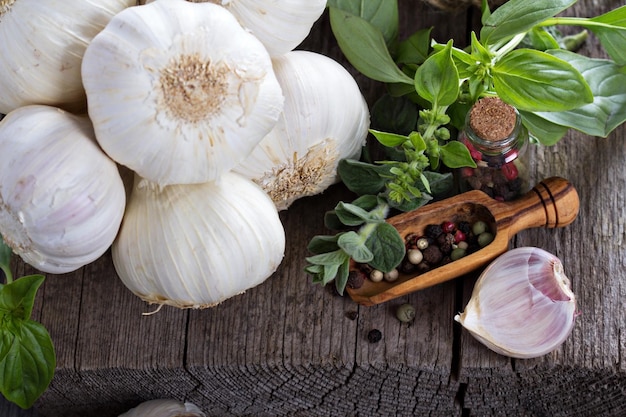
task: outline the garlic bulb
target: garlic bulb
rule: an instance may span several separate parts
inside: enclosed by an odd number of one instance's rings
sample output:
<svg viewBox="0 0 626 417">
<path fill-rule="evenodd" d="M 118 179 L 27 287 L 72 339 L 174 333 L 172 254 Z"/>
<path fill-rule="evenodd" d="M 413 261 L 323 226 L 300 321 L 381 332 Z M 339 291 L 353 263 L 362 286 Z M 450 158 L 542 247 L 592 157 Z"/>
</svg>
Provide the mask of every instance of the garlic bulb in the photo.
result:
<svg viewBox="0 0 626 417">
<path fill-rule="evenodd" d="M 41 271 L 52 273 L 65 273 L 79 268 L 97 259 L 111 246 L 120 226 L 125 206 L 125 190 L 115 163 L 108 158 L 97 145 L 91 124 L 87 117 L 79 117 L 53 107 L 32 104 L 10 112 L 0 123 L 0 154 L 4 159 L 0 167 L 0 233 L 9 246 L 25 261 Z"/>
<path fill-rule="evenodd" d="M 203 182 L 213 180 L 242 161 L 274 126 L 283 106 L 282 92 L 272 69 L 270 57 L 262 44 L 239 24 L 232 14 L 222 7 L 211 3 L 190 3 L 183 0 L 161 0 L 147 5 L 125 9 L 114 17 L 102 32 L 97 35 L 87 49 L 83 58 L 82 75 L 88 99 L 89 115 L 93 122 L 98 142 L 115 161 L 130 168 L 141 176 L 161 185 Z"/>
<path fill-rule="evenodd" d="M 564 274 L 562 263 L 558 258 L 542 249 L 531 247 L 523 247 L 510 250 L 493 261 L 483 272 L 476 283 L 470 300 L 463 313 L 454 317 L 475 337 L 489 348 L 502 355 L 517 358 L 532 358 L 544 355 L 559 347 L 570 334 L 574 324 L 576 313 L 575 295 L 570 288 L 570 282 Z"/>
<path fill-rule="evenodd" d="M 80 69 L 83 53 L 91 40 L 108 22 L 119 11 L 136 4 L 136 0 L 5 0 L 0 3 L 0 84 L 0 113 L 6 113 L 19 107 L 31 104 L 43 104 L 61 107 L 71 110 L 77 110 L 85 107 L 85 93 L 82 85 Z"/>
<path fill-rule="evenodd" d="M 369 125 L 369 110 L 356 82 L 349 72 L 337 62 L 321 54 L 305 51 L 293 51 L 274 59 L 274 70 L 285 95 L 285 106 L 277 124 L 245 161 L 236 167 L 235 171 L 257 182 L 271 197 L 280 210 L 288 208 L 295 199 L 320 193 L 338 180 L 337 167 L 342 158 L 358 158 L 367 136 Z"/>
<path fill-rule="evenodd" d="M 181 308 L 203 308 L 215 305 L 263 282 L 277 269 L 284 255 L 285 236 L 277 211 L 269 197 L 253 182 L 234 173 L 226 173 L 217 181 L 198 184 L 159 186 L 137 176 L 120 232 L 112 248 L 114 266 L 123 283 L 135 294 L 148 303 L 166 304 Z"/>
<path fill-rule="evenodd" d="M 326 0 L 188 0 L 196 3 L 209 2 L 220 4 L 231 12 L 239 20 L 241 24 L 252 32 L 265 46 L 272 56 L 279 56 L 294 49 L 308 36 L 313 25 L 321 16 L 326 6 Z"/>
<path fill-rule="evenodd" d="M 185 403 L 170 399 L 159 399 L 155 400 L 149 400 L 142 403 L 136 407 L 120 415 L 119 417 L 206 417 L 206 414 L 193 404 L 189 403 Z"/>
</svg>

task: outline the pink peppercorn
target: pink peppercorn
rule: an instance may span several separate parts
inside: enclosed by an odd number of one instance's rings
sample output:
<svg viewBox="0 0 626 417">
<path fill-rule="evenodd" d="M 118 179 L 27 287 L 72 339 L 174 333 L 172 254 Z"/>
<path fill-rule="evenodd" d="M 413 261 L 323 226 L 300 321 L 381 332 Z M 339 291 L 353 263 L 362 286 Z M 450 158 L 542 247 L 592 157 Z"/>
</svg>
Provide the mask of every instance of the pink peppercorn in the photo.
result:
<svg viewBox="0 0 626 417">
<path fill-rule="evenodd" d="M 508 181 L 511 181 L 517 178 L 519 174 L 517 168 L 513 162 L 508 162 L 510 163 L 504 164 L 501 168 L 501 170 L 504 175 Z"/>
</svg>

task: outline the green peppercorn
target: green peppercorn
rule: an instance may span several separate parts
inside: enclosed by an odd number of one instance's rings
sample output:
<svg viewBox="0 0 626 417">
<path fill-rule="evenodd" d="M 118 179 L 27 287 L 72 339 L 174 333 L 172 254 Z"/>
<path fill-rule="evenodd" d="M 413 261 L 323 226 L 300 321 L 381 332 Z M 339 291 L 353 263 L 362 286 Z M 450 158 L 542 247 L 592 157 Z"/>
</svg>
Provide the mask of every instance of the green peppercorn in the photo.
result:
<svg viewBox="0 0 626 417">
<path fill-rule="evenodd" d="M 466 254 L 466 249 L 458 247 L 454 249 L 453 249 L 450 255 L 451 260 L 454 261 L 455 261 L 465 256 Z"/>
<path fill-rule="evenodd" d="M 475 222 L 472 226 L 472 231 L 476 237 L 483 233 L 488 231 L 488 226 L 486 222 L 480 220 Z"/>
<path fill-rule="evenodd" d="M 404 323 L 412 322 L 416 315 L 415 309 L 410 303 L 406 303 L 399 306 L 396 311 L 396 316 L 398 320 Z"/>
<path fill-rule="evenodd" d="M 482 232 L 478 237 L 478 243 L 481 248 L 482 248 L 490 244 L 494 239 L 494 237 L 492 233 L 488 232 Z"/>
</svg>

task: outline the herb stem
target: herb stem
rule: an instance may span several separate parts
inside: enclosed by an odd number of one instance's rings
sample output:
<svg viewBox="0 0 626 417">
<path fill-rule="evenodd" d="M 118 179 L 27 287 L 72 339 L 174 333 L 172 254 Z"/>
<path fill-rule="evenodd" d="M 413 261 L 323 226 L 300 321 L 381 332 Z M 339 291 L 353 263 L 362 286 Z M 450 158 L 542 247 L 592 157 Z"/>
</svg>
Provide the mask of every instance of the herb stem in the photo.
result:
<svg viewBox="0 0 626 417">
<path fill-rule="evenodd" d="M 496 60 L 508 53 L 515 49 L 522 41 L 526 37 L 526 32 L 515 35 L 511 40 L 510 40 L 496 51 Z"/>
<path fill-rule="evenodd" d="M 621 31 L 626 31 L 626 27 L 622 27 L 611 24 L 595 21 L 588 18 L 574 17 L 554 17 L 545 20 L 537 25 L 543 27 L 548 26 L 565 25 L 572 26 L 593 27 L 604 28 Z"/>
</svg>

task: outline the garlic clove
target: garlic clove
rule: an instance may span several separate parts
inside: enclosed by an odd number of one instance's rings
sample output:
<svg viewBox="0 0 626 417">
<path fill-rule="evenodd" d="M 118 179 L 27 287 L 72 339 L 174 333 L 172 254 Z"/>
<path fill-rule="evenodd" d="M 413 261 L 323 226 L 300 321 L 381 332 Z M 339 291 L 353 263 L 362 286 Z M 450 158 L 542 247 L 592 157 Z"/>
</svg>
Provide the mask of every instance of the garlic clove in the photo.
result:
<svg viewBox="0 0 626 417">
<path fill-rule="evenodd" d="M 478 340 L 497 353 L 514 358 L 532 358 L 544 355 L 556 349 L 562 344 L 572 331 L 576 315 L 576 303 L 575 296 L 570 287 L 570 280 L 565 276 L 562 263 L 557 257 L 542 249 L 531 247 L 523 247 L 511 250 L 500 256 L 487 267 L 476 282 L 470 301 L 463 312 L 454 318 Z"/>
<path fill-rule="evenodd" d="M 124 186 L 116 165 L 97 145 L 91 124 L 87 117 L 74 115 L 53 107 L 39 105 L 23 106 L 9 113 L 0 123 L 0 154 L 4 159 L 0 167 L 0 233 L 8 245 L 26 262 L 43 272 L 62 273 L 73 271 L 97 259 L 110 247 L 120 227 L 126 201 Z"/>
<path fill-rule="evenodd" d="M 198 407 L 191 403 L 185 403 L 171 399 L 158 399 L 154 400 L 149 400 L 144 402 L 122 414 L 118 417 L 206 417 L 205 413 L 201 411 Z"/>
<path fill-rule="evenodd" d="M 89 115 L 93 122 L 98 142 L 115 161 L 130 168 L 141 176 L 160 185 L 204 182 L 214 180 L 243 160 L 274 126 L 283 107 L 283 96 L 273 71 L 270 58 L 264 46 L 237 22 L 236 18 L 224 8 L 212 3 L 192 3 L 181 0 L 159 0 L 146 5 L 122 10 L 93 40 L 85 52 L 82 68 L 82 74 L 88 100 Z"/>
<path fill-rule="evenodd" d="M 120 278 L 127 288 L 146 302 L 169 305 L 181 308 L 204 308 L 213 306 L 264 282 L 277 268 L 283 259 L 285 248 L 285 234 L 277 210 L 268 196 L 252 181 L 233 173 L 226 173 L 217 181 L 198 184 L 159 186 L 137 176 L 118 237 L 112 247 L 113 263 Z"/>
<path fill-rule="evenodd" d="M 337 168 L 340 160 L 346 158 L 358 158 L 367 136 L 370 121 L 368 107 L 355 80 L 345 68 L 332 59 L 321 54 L 305 51 L 293 51 L 273 60 L 274 70 L 285 96 L 285 105 L 277 124 L 244 161 L 236 167 L 235 171 L 255 181 L 267 192 L 280 210 L 286 209 L 298 198 L 319 194 L 329 186 L 338 181 Z"/>
<path fill-rule="evenodd" d="M 211 2 L 219 4 L 228 9 L 239 20 L 241 24 L 252 32 L 265 46 L 272 56 L 280 56 L 292 50 L 300 44 L 310 32 L 313 25 L 321 16 L 326 6 L 326 0 L 192 0 L 196 2 Z"/>
<path fill-rule="evenodd" d="M 85 93 L 82 85 L 80 72 L 82 56 L 92 38 L 101 31 L 114 15 L 124 9 L 136 4 L 136 0 L 20 0 L 18 1 L 2 1 L 0 8 L 0 86 L 0 113 L 7 113 L 20 107 L 32 104 L 42 104 L 62 107 L 68 110 L 77 111 L 85 108 Z"/>
</svg>

